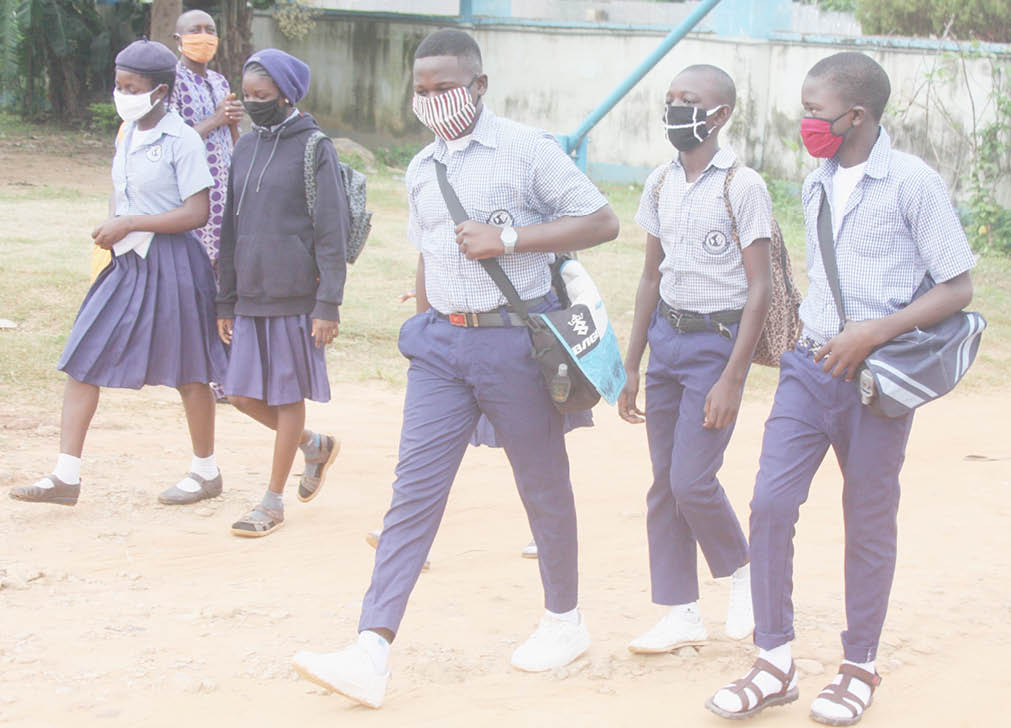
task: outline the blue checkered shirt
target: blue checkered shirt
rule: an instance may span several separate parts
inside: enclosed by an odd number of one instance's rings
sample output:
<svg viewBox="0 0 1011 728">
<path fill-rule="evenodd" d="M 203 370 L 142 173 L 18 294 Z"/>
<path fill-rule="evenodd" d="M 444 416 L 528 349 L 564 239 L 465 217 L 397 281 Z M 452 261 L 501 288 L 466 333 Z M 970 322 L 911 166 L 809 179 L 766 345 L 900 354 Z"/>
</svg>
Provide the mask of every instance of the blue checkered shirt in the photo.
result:
<svg viewBox="0 0 1011 728">
<path fill-rule="evenodd" d="M 427 300 L 439 313 L 492 311 L 507 301 L 477 260 L 468 260 L 458 249 L 453 222 L 439 189 L 434 159 L 447 165 L 447 176 L 469 217 L 481 223 L 519 227 L 548 222 L 564 216 L 586 216 L 606 206 L 606 199 L 563 151 L 554 137 L 545 132 L 496 116 L 486 106 L 481 113 L 465 150 L 450 154 L 442 138 L 425 147 L 410 163 L 405 177 L 409 207 L 408 237 L 423 255 Z M 499 256 L 498 261 L 524 301 L 546 294 L 551 287 L 550 264 L 555 254 L 530 252 Z"/>
<path fill-rule="evenodd" d="M 834 243 L 846 316 L 856 322 L 888 316 L 908 304 L 927 273 L 939 284 L 973 268 L 976 262 L 943 179 L 920 158 L 892 149 L 888 134 L 882 127 L 863 172 L 842 213 L 843 217 Z M 816 225 L 824 188 L 831 207 L 833 177 L 838 164 L 834 157 L 806 177 L 802 191 L 809 287 L 800 309 L 805 335 L 823 343 L 840 331 L 841 325 L 822 262 Z M 832 210 L 833 220 L 839 212 Z"/>
<path fill-rule="evenodd" d="M 635 220 L 646 231 L 659 239 L 665 255 L 660 265 L 660 295 L 667 304 L 676 309 L 704 313 L 744 308 L 747 298 L 747 283 L 741 251 L 758 239 L 769 238 L 771 234 L 772 204 L 764 181 L 755 170 L 742 166 L 735 172 L 728 194 L 737 224 L 741 248 L 733 241 L 731 223 L 724 197 L 724 186 L 728 171 L 737 157 L 729 146 L 719 150 L 696 181 L 688 189 L 685 171 L 677 158 L 653 171 L 646 181 Z"/>
</svg>

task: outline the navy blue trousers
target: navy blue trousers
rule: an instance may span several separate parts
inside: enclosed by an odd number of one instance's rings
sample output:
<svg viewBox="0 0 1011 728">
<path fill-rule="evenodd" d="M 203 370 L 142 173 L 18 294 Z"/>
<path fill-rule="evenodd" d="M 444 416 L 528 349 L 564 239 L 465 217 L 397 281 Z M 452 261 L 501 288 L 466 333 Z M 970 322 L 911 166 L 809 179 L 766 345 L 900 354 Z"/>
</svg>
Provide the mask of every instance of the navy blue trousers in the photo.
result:
<svg viewBox="0 0 1011 728">
<path fill-rule="evenodd" d="M 806 501 L 812 480 L 831 444 L 843 474 L 842 504 L 845 527 L 845 600 L 847 628 L 841 635 L 846 659 L 861 663 L 875 659 L 886 612 L 896 561 L 899 476 L 913 416 L 892 419 L 879 418 L 861 405 L 857 384 L 834 378 L 822 371 L 806 350 L 800 349 L 784 354 L 775 401 L 766 425 L 759 470 L 751 506 L 750 539 L 752 593 L 756 621 L 755 644 L 767 650 L 793 640 L 793 540 L 800 505 Z"/>
<path fill-rule="evenodd" d="M 481 412 L 488 417 L 510 462 L 538 551 L 546 609 L 561 613 L 577 607 L 577 550 L 576 517 L 564 440 L 563 417 L 553 408 L 537 364 L 531 357 L 529 336 L 525 327 L 479 328 L 457 328 L 431 310 L 411 317 L 401 328 L 399 343 L 401 353 L 410 360 L 399 455 L 391 507 L 385 517 L 370 587 L 364 599 L 359 630 L 382 628 L 397 632 L 411 593 L 438 530 L 452 484 Z"/>
<path fill-rule="evenodd" d="M 650 355 L 646 376 L 646 422 L 654 480 L 647 496 L 647 529 L 653 602 L 664 605 L 684 604 L 698 600 L 697 551 L 700 546 L 714 578 L 728 576 L 748 561 L 748 549 L 741 525 L 716 475 L 735 425 L 720 429 L 703 428 L 705 398 L 724 370 L 734 342 L 712 331 L 680 333 L 654 311 L 648 335 Z M 738 326 L 729 327 L 735 336 Z"/>
</svg>

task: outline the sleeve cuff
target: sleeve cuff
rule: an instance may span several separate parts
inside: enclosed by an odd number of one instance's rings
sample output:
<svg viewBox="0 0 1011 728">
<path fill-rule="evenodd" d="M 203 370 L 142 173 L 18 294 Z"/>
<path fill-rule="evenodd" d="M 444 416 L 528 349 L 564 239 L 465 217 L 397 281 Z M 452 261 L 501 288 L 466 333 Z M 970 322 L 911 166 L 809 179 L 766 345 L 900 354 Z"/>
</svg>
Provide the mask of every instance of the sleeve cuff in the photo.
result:
<svg viewBox="0 0 1011 728">
<path fill-rule="evenodd" d="M 219 302 L 216 303 L 216 313 L 218 318 L 234 318 L 234 312 L 235 302 Z"/>
<path fill-rule="evenodd" d="M 311 318 L 327 321 L 340 321 L 339 314 L 339 308 L 337 304 L 321 301 L 317 301 L 315 306 L 311 314 Z"/>
</svg>

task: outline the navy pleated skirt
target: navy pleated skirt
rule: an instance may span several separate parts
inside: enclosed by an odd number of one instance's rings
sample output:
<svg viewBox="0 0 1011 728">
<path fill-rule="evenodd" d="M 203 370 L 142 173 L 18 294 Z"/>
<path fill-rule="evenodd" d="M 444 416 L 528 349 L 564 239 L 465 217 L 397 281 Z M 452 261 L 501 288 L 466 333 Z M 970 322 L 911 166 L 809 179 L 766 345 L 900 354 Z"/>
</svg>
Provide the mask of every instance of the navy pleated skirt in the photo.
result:
<svg viewBox="0 0 1011 728">
<path fill-rule="evenodd" d="M 155 235 L 146 257 L 142 259 L 133 250 L 113 258 L 109 265 L 100 273 L 84 298 L 57 368 L 77 380 L 99 386 L 137 389 L 147 385 L 179 386 L 186 383 L 220 381 L 225 373 L 227 362 L 225 349 L 217 334 L 215 307 L 215 279 L 207 255 L 194 233 Z"/>
<path fill-rule="evenodd" d="M 317 348 L 311 336 L 312 322 L 309 314 L 266 317 L 249 317 L 239 315 L 235 317 L 227 372 L 223 385 L 225 394 L 243 396 L 263 401 L 272 406 L 294 403 L 306 399 L 328 403 L 331 395 L 325 360 L 325 348 Z"/>
</svg>

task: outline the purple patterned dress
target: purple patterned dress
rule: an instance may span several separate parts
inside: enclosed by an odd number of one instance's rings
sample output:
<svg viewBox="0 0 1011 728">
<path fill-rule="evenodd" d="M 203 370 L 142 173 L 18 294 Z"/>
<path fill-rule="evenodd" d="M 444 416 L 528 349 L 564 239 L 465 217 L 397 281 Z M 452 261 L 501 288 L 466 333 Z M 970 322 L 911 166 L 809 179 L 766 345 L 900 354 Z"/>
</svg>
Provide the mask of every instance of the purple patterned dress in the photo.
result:
<svg viewBox="0 0 1011 728">
<path fill-rule="evenodd" d="M 220 233 L 233 145 L 230 127 L 226 125 L 214 129 L 204 140 L 208 165 L 215 184 L 210 191 L 210 216 L 206 225 L 197 232 L 216 272 L 219 247 Z M 224 76 L 208 68 L 206 77 L 200 76 L 189 69 L 180 61 L 176 68 L 176 82 L 169 106 L 175 110 L 191 127 L 211 116 L 219 104 L 230 92 L 230 87 Z"/>
</svg>

